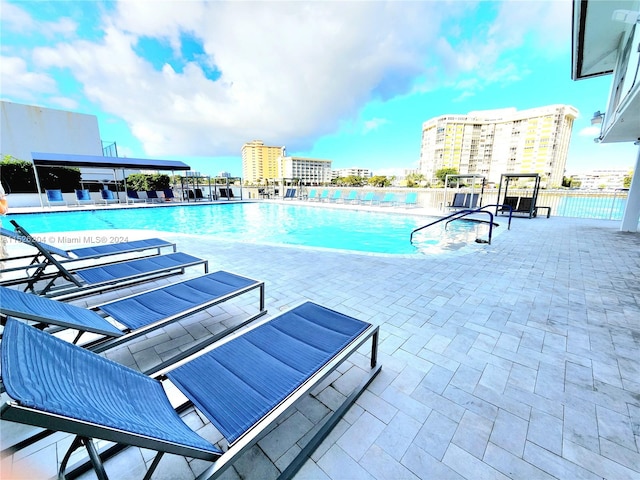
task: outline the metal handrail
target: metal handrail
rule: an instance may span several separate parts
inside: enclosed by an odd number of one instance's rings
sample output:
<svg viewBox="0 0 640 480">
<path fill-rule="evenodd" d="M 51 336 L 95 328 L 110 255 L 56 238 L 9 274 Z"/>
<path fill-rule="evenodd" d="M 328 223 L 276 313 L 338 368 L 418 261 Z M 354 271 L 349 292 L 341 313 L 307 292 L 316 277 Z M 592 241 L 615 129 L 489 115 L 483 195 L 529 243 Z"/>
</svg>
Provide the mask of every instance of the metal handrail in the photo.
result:
<svg viewBox="0 0 640 480">
<path fill-rule="evenodd" d="M 490 215 L 489 228 L 488 241 L 485 243 L 491 244 L 493 226 L 496 225 L 493 221 L 493 217 L 494 217 L 492 213 L 481 208 L 477 209 L 471 210 L 464 210 L 455 212 L 460 214 L 459 216 L 450 219 L 446 222 L 445 227 L 445 231 L 448 225 L 448 224 L 452 222 L 463 218 L 468 215 L 475 213 L 486 213 Z M 476 239 L 476 243 L 484 243 L 477 238 Z"/>
<path fill-rule="evenodd" d="M 485 205 L 479 208 L 482 209 L 493 207 L 499 207 L 501 211 L 504 211 L 507 207 L 509 210 L 508 229 L 510 230 L 511 223 L 513 212 L 513 208 L 511 205 L 501 204 L 488 204 L 490 205 Z"/>
<path fill-rule="evenodd" d="M 491 244 L 492 233 L 492 229 L 495 224 L 493 220 L 495 216 L 484 208 L 495 206 L 501 206 L 499 205 L 487 205 L 476 209 L 468 209 L 460 210 L 441 218 L 421 227 L 414 229 L 411 233 L 410 238 L 410 242 L 412 242 L 414 233 L 441 222 L 448 220 L 446 225 L 452 221 L 457 220 L 473 213 L 487 213 L 490 217 L 488 243 Z M 512 211 L 512 207 L 508 205 L 504 205 L 510 209 L 509 222 L 509 230 L 510 227 Z"/>
</svg>

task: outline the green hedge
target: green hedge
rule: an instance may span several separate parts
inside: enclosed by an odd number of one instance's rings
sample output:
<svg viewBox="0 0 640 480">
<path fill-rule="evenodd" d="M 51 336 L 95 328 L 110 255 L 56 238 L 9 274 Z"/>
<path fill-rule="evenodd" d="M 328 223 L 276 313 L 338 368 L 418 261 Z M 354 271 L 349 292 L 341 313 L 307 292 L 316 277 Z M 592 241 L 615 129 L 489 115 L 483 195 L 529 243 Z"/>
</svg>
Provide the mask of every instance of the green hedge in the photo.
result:
<svg viewBox="0 0 640 480">
<path fill-rule="evenodd" d="M 16 159 L 10 155 L 5 155 L 0 162 L 0 174 L 3 185 L 8 193 L 37 193 L 37 188 L 33 167 L 31 162 Z M 78 168 L 56 167 L 38 167 L 37 171 L 42 192 L 47 189 L 59 189 L 65 192 L 72 192 L 76 189 L 81 188 L 81 173 Z"/>
<path fill-rule="evenodd" d="M 163 174 L 132 174 L 126 177 L 126 181 L 127 189 L 138 191 L 147 191 L 154 190 L 159 191 L 170 188 L 170 179 L 169 175 Z"/>
</svg>

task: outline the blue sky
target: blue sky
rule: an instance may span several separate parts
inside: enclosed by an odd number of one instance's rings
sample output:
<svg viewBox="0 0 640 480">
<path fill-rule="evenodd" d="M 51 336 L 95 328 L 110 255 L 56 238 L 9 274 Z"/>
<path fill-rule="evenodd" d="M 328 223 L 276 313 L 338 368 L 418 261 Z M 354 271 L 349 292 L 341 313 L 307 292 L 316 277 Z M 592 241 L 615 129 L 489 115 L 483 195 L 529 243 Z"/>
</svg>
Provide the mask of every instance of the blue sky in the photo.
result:
<svg viewBox="0 0 640 480">
<path fill-rule="evenodd" d="M 239 2 L 181 1 L 1 1 L 0 97 L 4 100 L 97 115 L 102 140 L 117 143 L 120 156 L 148 158 L 181 159 L 206 175 L 226 171 L 241 176 L 240 148 L 244 142 L 259 138 L 269 145 L 287 146 L 287 154 L 332 159 L 334 168 L 359 167 L 390 175 L 418 165 L 422 123 L 435 116 L 509 107 L 524 109 L 553 104 L 568 104 L 578 108 L 567 165 L 567 174 L 603 168 L 632 168 L 638 151 L 632 144 L 595 144 L 592 139 L 600 133 L 589 124 L 594 111 L 606 109 L 611 76 L 575 82 L 571 80 L 571 1 L 394 1 Z"/>
</svg>

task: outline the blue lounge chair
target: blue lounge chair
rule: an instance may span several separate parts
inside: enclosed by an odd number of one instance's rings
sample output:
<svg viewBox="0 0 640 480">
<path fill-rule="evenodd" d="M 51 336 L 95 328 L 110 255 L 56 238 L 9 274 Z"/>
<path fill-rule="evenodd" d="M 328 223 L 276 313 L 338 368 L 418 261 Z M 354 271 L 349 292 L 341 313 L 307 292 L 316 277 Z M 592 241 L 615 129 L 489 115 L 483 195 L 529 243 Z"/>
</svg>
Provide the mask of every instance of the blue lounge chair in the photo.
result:
<svg viewBox="0 0 640 480">
<path fill-rule="evenodd" d="M 170 275 L 182 273 L 189 267 L 203 265 L 206 274 L 208 270 L 208 261 L 180 252 L 159 255 L 85 268 L 73 269 L 68 269 L 52 257 L 48 258 L 48 263 L 52 268 L 47 271 L 37 268 L 35 272 L 27 277 L 3 281 L 0 285 L 25 285 L 24 291 L 29 291 L 39 295 L 67 299 L 94 294 L 120 288 Z M 62 280 L 63 284 L 55 283 Z"/>
<path fill-rule="evenodd" d="M 176 198 L 172 189 L 164 189 L 163 191 L 165 199 L 165 200 L 172 201 L 177 201 L 178 199 Z"/>
<path fill-rule="evenodd" d="M 112 191 L 105 188 L 105 189 L 101 190 L 101 198 L 105 203 L 106 204 L 111 203 L 109 202 L 119 203 L 119 200 L 116 195 Z"/>
<path fill-rule="evenodd" d="M 466 194 L 464 193 L 455 193 L 454 196 L 453 200 L 448 207 L 453 208 L 466 208 Z"/>
<path fill-rule="evenodd" d="M 348 196 L 344 198 L 344 203 L 349 203 L 353 204 L 358 202 L 358 192 L 355 190 L 351 190 L 348 195 Z"/>
<path fill-rule="evenodd" d="M 321 202 L 328 199 L 329 197 L 329 190 L 325 190 L 327 189 L 323 190 L 318 198 L 319 201 Z"/>
<path fill-rule="evenodd" d="M 80 190 L 76 189 L 75 192 L 76 198 L 76 202 L 78 206 L 85 204 L 95 204 L 95 203 L 92 199 L 90 193 L 88 189 L 84 189 Z"/>
<path fill-rule="evenodd" d="M 342 191 L 337 189 L 329 199 L 329 202 L 336 202 L 336 203 L 341 199 Z"/>
<path fill-rule="evenodd" d="M 407 207 L 413 207 L 417 206 L 417 193 L 415 192 L 410 192 L 412 193 L 407 193 L 404 200 L 404 206 Z"/>
<path fill-rule="evenodd" d="M 394 193 L 386 193 L 383 197 L 379 204 L 382 206 L 392 206 L 396 205 L 396 198 Z"/>
<path fill-rule="evenodd" d="M 0 408 L 1 419 L 77 435 L 60 465 L 59 478 L 64 478 L 72 452 L 84 446 L 88 451 L 90 463 L 99 479 L 107 479 L 106 471 L 92 439 L 101 439 L 126 446 L 134 446 L 158 452 L 144 478 L 150 478 L 164 453 L 169 453 L 214 462 L 199 478 L 215 478 L 223 474 L 239 456 L 250 448 L 302 399 L 342 365 L 362 345 L 371 338 L 371 367 L 364 379 L 316 432 L 282 473 L 283 478 L 291 478 L 380 371 L 377 361 L 378 327 L 311 303 L 305 303 L 271 320 L 264 321 L 233 338 L 197 346 L 178 358 L 167 368 L 145 375 L 40 331 L 11 317 L 5 325 L 2 353 L 3 382 L 10 400 Z M 160 381 L 172 382 L 220 432 L 226 445 L 214 445 L 197 434 L 183 421 L 171 405 Z"/>
<path fill-rule="evenodd" d="M 377 200 L 375 194 L 375 192 L 367 192 L 364 196 L 360 202 L 362 204 L 367 204 L 373 205 Z"/>
<path fill-rule="evenodd" d="M 26 276 L 18 278 L 11 278 L 0 283 L 7 286 L 26 284 L 24 290 L 48 297 L 73 298 L 124 287 L 134 284 L 173 274 L 183 273 L 187 267 L 203 265 L 206 274 L 208 270 L 208 261 L 180 252 L 158 255 L 84 268 L 68 269 L 47 250 L 43 248 L 36 241 L 30 241 L 31 245 L 35 246 L 47 261 L 34 265 L 33 272 L 27 268 Z M 11 221 L 17 232 L 26 238 L 30 237 L 15 221 Z M 57 280 L 62 280 L 66 284 L 56 285 Z"/>
<path fill-rule="evenodd" d="M 176 244 L 159 238 L 150 238 L 125 242 L 97 244 L 89 247 L 84 247 L 66 250 L 38 241 L 14 220 L 10 220 L 17 231 L 13 231 L 0 227 L 0 234 L 15 241 L 23 243 L 34 247 L 35 253 L 31 254 L 5 258 L 5 262 L 31 259 L 28 266 L 37 267 L 47 263 L 47 257 L 41 252 L 45 251 L 62 259 L 61 263 L 65 264 L 74 261 L 93 259 L 140 252 L 151 251 L 151 254 L 160 254 L 164 248 L 171 248 L 174 253 L 176 249 Z M 25 269 L 24 263 L 17 267 L 3 269 L 3 272 L 19 271 Z"/>
<path fill-rule="evenodd" d="M 307 200 L 310 201 L 315 201 L 319 200 L 317 190 L 315 189 L 311 189 L 307 197 Z"/>
<path fill-rule="evenodd" d="M 73 343 L 78 343 L 85 332 L 104 336 L 95 340 L 83 346 L 97 352 L 101 352 L 162 327 L 246 293 L 259 289 L 259 311 L 249 319 L 224 331 L 226 335 L 267 313 L 264 307 L 264 283 L 223 271 L 219 271 L 146 291 L 86 309 L 67 303 L 0 286 L 0 314 L 5 318 L 10 316 L 38 323 L 39 328 L 46 329 L 53 327 L 54 332 L 60 328 L 77 330 L 79 332 Z M 114 320 L 124 328 L 118 328 L 106 318 Z"/>
<path fill-rule="evenodd" d="M 126 196 L 126 200 L 128 204 L 130 201 L 131 203 L 142 202 L 146 202 L 146 199 L 142 198 L 139 196 L 137 191 L 133 190 L 127 190 Z"/>
<path fill-rule="evenodd" d="M 209 197 L 204 195 L 202 189 L 198 188 L 196 188 L 195 191 L 195 200 L 205 200 L 209 199 Z"/>
<path fill-rule="evenodd" d="M 155 203 L 162 202 L 163 200 L 160 196 L 159 198 L 157 191 L 153 190 L 149 190 L 151 191 L 146 191 L 147 199 L 148 203 Z"/>
<path fill-rule="evenodd" d="M 291 200 L 296 198 L 296 189 L 294 188 L 290 188 L 286 190 L 284 198 L 285 200 L 287 199 Z"/>
<path fill-rule="evenodd" d="M 62 193 L 60 189 L 53 189 L 49 190 L 45 190 L 47 202 L 48 206 L 50 207 L 58 205 L 61 206 L 66 206 L 67 204 L 63 197 Z"/>
</svg>

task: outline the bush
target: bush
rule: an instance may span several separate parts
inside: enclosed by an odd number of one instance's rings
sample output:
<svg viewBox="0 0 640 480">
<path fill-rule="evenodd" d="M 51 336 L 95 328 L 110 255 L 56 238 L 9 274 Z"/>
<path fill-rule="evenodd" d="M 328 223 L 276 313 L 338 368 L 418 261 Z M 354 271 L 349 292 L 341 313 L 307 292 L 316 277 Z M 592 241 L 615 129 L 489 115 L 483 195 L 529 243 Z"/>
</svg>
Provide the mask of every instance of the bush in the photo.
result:
<svg viewBox="0 0 640 480">
<path fill-rule="evenodd" d="M 9 155 L 5 155 L 0 163 L 0 173 L 3 183 L 6 187 L 7 193 L 33 193 L 37 192 L 37 187 L 32 163 L 28 161 L 19 160 Z M 76 168 L 60 167 L 38 167 L 37 169 L 41 190 L 52 189 L 59 189 L 65 192 L 72 192 L 81 186 L 81 175 L 80 170 Z"/>
<path fill-rule="evenodd" d="M 158 191 L 170 188 L 170 179 L 169 175 L 163 174 L 132 174 L 126 177 L 126 181 L 127 189 L 137 191 L 147 191 L 154 190 Z"/>
</svg>

